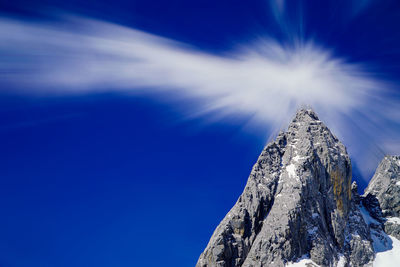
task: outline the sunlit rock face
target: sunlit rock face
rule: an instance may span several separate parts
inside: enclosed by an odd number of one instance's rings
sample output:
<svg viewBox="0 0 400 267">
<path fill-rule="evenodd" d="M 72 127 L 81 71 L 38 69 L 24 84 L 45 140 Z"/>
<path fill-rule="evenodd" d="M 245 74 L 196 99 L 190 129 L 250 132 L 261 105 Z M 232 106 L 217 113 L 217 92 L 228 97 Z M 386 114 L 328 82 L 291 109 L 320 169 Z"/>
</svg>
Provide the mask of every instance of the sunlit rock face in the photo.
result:
<svg viewBox="0 0 400 267">
<path fill-rule="evenodd" d="M 384 224 L 384 228 L 386 233 L 400 239 L 400 156 L 386 156 L 379 165 L 374 175 L 365 191 L 366 205 L 373 217 Z"/>
<path fill-rule="evenodd" d="M 361 196 L 352 197 L 351 174 L 351 162 L 344 146 L 318 118 L 311 109 L 300 109 L 289 126 L 287 131 L 279 134 L 275 140 L 266 146 L 259 157 L 250 174 L 244 191 L 234 206 L 225 217 L 214 232 L 206 248 L 198 260 L 197 267 L 214 266 L 284 266 L 303 258 L 308 258 L 315 264 L 322 266 L 336 266 L 350 263 L 354 266 L 362 266 L 370 264 L 375 257 L 368 227 L 359 209 Z"/>
</svg>

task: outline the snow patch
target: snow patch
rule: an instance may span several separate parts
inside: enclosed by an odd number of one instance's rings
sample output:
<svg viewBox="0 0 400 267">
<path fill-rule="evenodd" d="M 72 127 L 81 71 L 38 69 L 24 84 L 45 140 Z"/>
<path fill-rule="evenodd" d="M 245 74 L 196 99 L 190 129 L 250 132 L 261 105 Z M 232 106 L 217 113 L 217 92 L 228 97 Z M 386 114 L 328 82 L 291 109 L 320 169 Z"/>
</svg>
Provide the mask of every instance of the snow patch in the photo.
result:
<svg viewBox="0 0 400 267">
<path fill-rule="evenodd" d="M 380 223 L 370 216 L 369 212 L 366 210 L 364 206 L 360 206 L 360 210 L 363 218 L 366 223 L 366 224 L 370 225 L 368 224 L 377 224 L 379 225 Z"/>
<path fill-rule="evenodd" d="M 400 218 L 398 217 L 388 217 L 387 220 L 388 222 L 396 224 L 400 224 Z"/>
<path fill-rule="evenodd" d="M 321 267 L 318 265 L 306 256 L 304 256 L 298 261 L 293 263 L 289 263 L 284 266 L 287 267 L 308 267 L 309 265 L 317 267 Z"/>
<path fill-rule="evenodd" d="M 294 164 L 291 164 L 286 167 L 286 171 L 288 172 L 290 178 L 292 178 L 296 177 L 296 168 Z"/>
<path fill-rule="evenodd" d="M 339 260 L 336 267 L 345 267 L 346 261 L 346 257 L 345 259 L 344 255 L 340 255 L 339 258 Z"/>
<path fill-rule="evenodd" d="M 396 184 L 398 186 L 400 186 L 400 181 L 397 181 Z"/>
<path fill-rule="evenodd" d="M 319 214 L 317 213 L 313 213 L 312 216 L 313 219 L 317 218 L 318 216 L 319 218 Z"/>
<path fill-rule="evenodd" d="M 291 159 L 293 159 L 293 160 L 297 162 L 302 159 L 304 159 L 306 158 L 298 155 L 297 155 Z"/>
<path fill-rule="evenodd" d="M 389 237 L 389 236 L 384 233 L 376 231 L 372 229 L 371 230 L 371 236 L 373 243 L 374 251 L 377 252 L 383 252 L 392 249 L 392 242 Z"/>
<path fill-rule="evenodd" d="M 387 250 L 382 252 L 378 252 L 374 261 L 373 266 L 376 267 L 397 267 L 399 266 L 400 258 L 400 241 L 394 237 L 390 236 L 388 237 L 392 240 L 392 244 L 393 248 L 391 250 Z"/>
<path fill-rule="evenodd" d="M 373 228 L 370 229 L 373 245 L 375 252 L 383 252 L 388 250 L 392 248 L 391 243 L 389 236 L 382 231 L 377 231 Z M 360 206 L 360 210 L 363 218 L 365 222 L 369 225 L 373 224 L 374 225 L 380 225 L 380 223 L 369 215 L 371 214 L 366 210 L 364 206 Z"/>
</svg>

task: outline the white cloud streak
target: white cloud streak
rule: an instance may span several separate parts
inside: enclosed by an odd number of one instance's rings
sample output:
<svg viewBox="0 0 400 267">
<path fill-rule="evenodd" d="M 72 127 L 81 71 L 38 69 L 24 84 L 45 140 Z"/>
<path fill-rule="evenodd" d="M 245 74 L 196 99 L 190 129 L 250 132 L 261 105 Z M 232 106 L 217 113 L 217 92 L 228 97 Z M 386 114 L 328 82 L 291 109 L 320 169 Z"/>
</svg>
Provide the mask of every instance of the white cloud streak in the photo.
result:
<svg viewBox="0 0 400 267">
<path fill-rule="evenodd" d="M 304 105 L 312 106 L 344 141 L 355 141 L 355 147 L 351 146 L 351 151 L 361 163 L 371 161 L 371 155 L 364 159 L 366 147 L 359 140 L 363 135 L 369 143 L 375 143 L 381 138 L 399 140 L 395 135 L 398 131 L 395 117 L 399 119 L 398 102 L 383 95 L 388 92 L 388 84 L 377 80 L 360 65 L 346 62 L 311 42 L 288 46 L 281 45 L 271 39 L 266 38 L 220 56 L 202 52 L 182 43 L 114 24 L 78 17 L 70 17 L 58 22 L 31 22 L 4 18 L 0 20 L 0 82 L 10 88 L 23 88 L 26 94 L 77 94 L 108 90 L 136 93 L 143 92 L 166 92 L 172 97 L 199 99 L 199 104 L 187 110 L 188 114 L 196 113 L 202 116 L 251 115 L 253 119 L 252 123 L 279 128 L 291 118 L 298 107 Z M 368 148 L 369 154 L 379 158 L 375 148 Z M 365 137 L 377 128 L 380 132 L 372 137 Z M 370 167 L 359 166 L 369 171 L 376 167 L 368 162 Z"/>
</svg>

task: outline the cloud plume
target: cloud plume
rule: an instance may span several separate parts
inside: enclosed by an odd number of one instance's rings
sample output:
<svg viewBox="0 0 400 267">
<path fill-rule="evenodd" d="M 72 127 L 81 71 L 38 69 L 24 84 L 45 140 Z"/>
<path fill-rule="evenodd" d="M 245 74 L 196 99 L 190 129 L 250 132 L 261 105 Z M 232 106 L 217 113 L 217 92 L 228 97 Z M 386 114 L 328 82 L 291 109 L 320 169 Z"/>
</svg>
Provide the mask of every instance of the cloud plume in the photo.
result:
<svg viewBox="0 0 400 267">
<path fill-rule="evenodd" d="M 353 142 L 349 149 L 360 165 L 369 171 L 374 168 L 382 153 L 399 153 L 396 148 L 400 114 L 398 110 L 399 103 L 392 97 L 389 83 L 378 79 L 361 64 L 350 63 L 312 42 L 300 42 L 284 45 L 269 38 L 263 38 L 221 55 L 210 54 L 185 44 L 122 26 L 81 17 L 65 17 L 57 22 L 26 21 L 9 18 L 0 18 L 0 82 L 3 89 L 16 88 L 26 94 L 77 94 L 111 90 L 130 93 L 149 92 L 154 93 L 167 92 L 171 98 L 178 97 L 183 100 L 189 98 L 198 100 L 198 105 L 188 108 L 187 113 L 201 116 L 250 115 L 254 124 L 265 125 L 278 129 L 291 118 L 298 107 L 305 105 L 313 107 L 320 116 L 347 145 Z"/>
</svg>

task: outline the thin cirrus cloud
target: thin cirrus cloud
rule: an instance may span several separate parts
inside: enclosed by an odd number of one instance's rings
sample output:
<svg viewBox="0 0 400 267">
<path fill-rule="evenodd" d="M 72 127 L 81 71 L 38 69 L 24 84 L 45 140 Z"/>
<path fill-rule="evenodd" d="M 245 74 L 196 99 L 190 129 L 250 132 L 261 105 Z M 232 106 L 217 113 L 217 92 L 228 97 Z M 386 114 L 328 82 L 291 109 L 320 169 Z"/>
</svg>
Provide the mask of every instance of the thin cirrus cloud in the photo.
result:
<svg viewBox="0 0 400 267">
<path fill-rule="evenodd" d="M 186 115 L 196 114 L 205 118 L 216 116 L 222 119 L 228 115 L 248 115 L 252 117 L 251 123 L 255 125 L 268 125 L 276 129 L 282 128 L 282 122 L 288 122 L 298 107 L 306 105 L 314 108 L 333 130 L 347 144 L 351 142 L 350 151 L 360 165 L 366 163 L 366 174 L 373 169 L 382 153 L 398 153 L 391 144 L 398 141 L 396 137 L 400 115 L 396 108 L 399 104 L 395 98 L 384 96 L 391 93 L 389 83 L 375 79 L 361 64 L 348 63 L 344 59 L 336 58 L 328 51 L 311 42 L 300 42 L 294 45 L 283 46 L 271 38 L 264 38 L 223 55 L 210 54 L 178 42 L 114 24 L 80 17 L 68 17 L 56 22 L 31 21 L 8 18 L 0 18 L 0 77 L 3 89 L 12 88 L 28 95 L 37 94 L 53 94 L 62 95 L 88 93 L 107 90 L 134 93 L 146 91 L 152 93 L 167 92 L 170 97 L 182 100 L 188 98 L 198 100 L 196 105 L 186 109 Z M 379 134 L 369 134 L 379 129 Z"/>
</svg>

